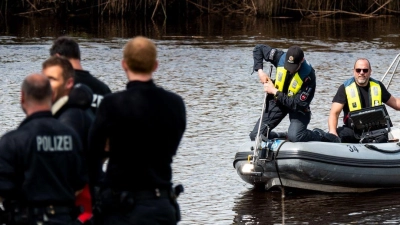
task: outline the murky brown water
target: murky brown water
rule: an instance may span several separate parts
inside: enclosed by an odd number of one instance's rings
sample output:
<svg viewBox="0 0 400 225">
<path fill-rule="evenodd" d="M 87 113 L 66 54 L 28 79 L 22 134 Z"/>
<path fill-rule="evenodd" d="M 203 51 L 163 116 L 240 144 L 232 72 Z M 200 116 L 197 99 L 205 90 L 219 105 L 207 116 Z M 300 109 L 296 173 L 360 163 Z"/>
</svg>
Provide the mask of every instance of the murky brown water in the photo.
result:
<svg viewBox="0 0 400 225">
<path fill-rule="evenodd" d="M 263 20 L 250 18 L 205 17 L 189 21 L 145 22 L 133 19 L 124 21 L 76 18 L 59 21 L 46 18 L 38 19 L 9 19 L 0 27 L 0 135 L 17 126 L 24 116 L 19 105 L 19 88 L 24 77 L 30 73 L 40 71 L 41 63 L 47 58 L 52 39 L 60 35 L 69 35 L 77 38 L 82 47 L 83 66 L 109 85 L 113 91 L 124 89 L 126 80 L 120 66 L 121 50 L 127 39 L 140 34 L 153 38 L 158 46 L 160 66 L 155 75 L 155 79 L 158 84 L 183 96 L 187 105 L 188 127 L 173 165 L 174 169 L 173 181 L 185 185 L 185 191 L 179 199 L 183 215 L 181 224 L 363 224 L 400 224 L 400 192 L 381 192 L 357 194 L 289 193 L 282 200 L 280 193 L 270 193 L 255 191 L 238 177 L 232 165 L 232 161 L 238 146 L 248 138 L 248 133 L 252 128 L 261 111 L 263 92 L 255 74 L 251 75 L 253 61 L 252 50 L 256 44 L 263 43 L 284 49 L 293 44 L 303 46 L 307 60 L 316 68 L 317 80 L 317 93 L 312 104 L 313 117 L 309 127 L 326 129 L 331 100 L 338 86 L 352 74 L 352 66 L 357 57 L 366 57 L 370 59 L 373 68 L 373 77 L 380 79 L 394 58 L 400 51 L 400 18 L 330 20 L 326 19 L 293 21 L 280 19 Z M 388 90 L 394 95 L 400 97 L 400 86 L 396 77 Z M 389 109 L 394 125 L 400 125 L 400 114 Z M 277 129 L 285 130 L 289 124 L 286 118 Z"/>
</svg>

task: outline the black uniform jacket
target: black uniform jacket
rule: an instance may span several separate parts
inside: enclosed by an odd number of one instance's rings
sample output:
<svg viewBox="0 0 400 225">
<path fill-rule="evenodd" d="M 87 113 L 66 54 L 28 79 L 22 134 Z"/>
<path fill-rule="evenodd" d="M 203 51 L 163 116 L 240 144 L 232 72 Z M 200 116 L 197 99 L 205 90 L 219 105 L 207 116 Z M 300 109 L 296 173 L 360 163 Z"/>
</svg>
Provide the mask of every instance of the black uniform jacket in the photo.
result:
<svg viewBox="0 0 400 225">
<path fill-rule="evenodd" d="M 99 161 L 106 156 L 104 152 L 106 140 L 109 139 L 109 162 L 105 180 L 105 185 L 119 190 L 134 191 L 158 188 L 170 188 L 172 172 L 171 165 L 173 157 L 176 153 L 177 149 L 186 127 L 186 113 L 183 99 L 178 95 L 156 86 L 152 80 L 147 82 L 132 81 L 127 84 L 127 90 L 105 96 L 97 112 L 90 134 L 90 154 L 91 166 L 99 165 Z"/>
<path fill-rule="evenodd" d="M 90 109 L 90 105 L 92 101 L 92 95 L 93 93 L 89 87 L 83 84 L 76 84 L 71 91 L 68 97 L 67 102 L 54 112 L 54 117 L 58 119 L 62 123 L 67 125 L 74 129 L 78 134 L 83 145 L 85 153 L 87 153 L 88 145 L 88 136 L 90 127 L 94 119 L 94 114 Z"/>
<path fill-rule="evenodd" d="M 55 205 L 73 205 L 75 198 L 75 192 L 82 189 L 88 178 L 85 166 L 82 159 L 82 147 L 76 132 L 53 118 L 50 111 L 41 111 L 33 114 L 26 118 L 16 130 L 7 133 L 0 139 L 0 195 L 6 199 L 18 200 L 23 204 L 38 206 Z"/>
<path fill-rule="evenodd" d="M 93 99 L 91 105 L 91 109 L 94 114 L 95 114 L 98 107 L 100 103 L 105 95 L 111 93 L 111 91 L 109 87 L 102 81 L 98 79 L 91 74 L 87 71 L 83 70 L 75 70 L 75 74 L 74 81 L 76 84 L 81 83 L 86 85 L 92 90 L 93 94 Z"/>
<path fill-rule="evenodd" d="M 304 78 L 303 83 L 300 90 L 295 95 L 291 97 L 287 95 L 289 86 L 292 79 L 294 75 L 288 72 L 282 92 L 278 92 L 276 99 L 277 104 L 280 104 L 284 106 L 289 110 L 296 111 L 309 111 L 309 106 L 314 96 L 316 87 L 316 80 L 315 71 L 306 59 L 302 64 L 298 72 Z M 259 44 L 261 45 L 256 45 L 253 51 L 254 67 L 254 71 L 258 71 L 258 69 L 263 69 L 263 60 L 269 62 L 276 67 L 282 67 L 285 59 L 286 53 L 280 50 L 271 47 L 267 45 L 263 45 Z M 269 72 L 270 71 L 264 70 L 268 75 Z"/>
</svg>

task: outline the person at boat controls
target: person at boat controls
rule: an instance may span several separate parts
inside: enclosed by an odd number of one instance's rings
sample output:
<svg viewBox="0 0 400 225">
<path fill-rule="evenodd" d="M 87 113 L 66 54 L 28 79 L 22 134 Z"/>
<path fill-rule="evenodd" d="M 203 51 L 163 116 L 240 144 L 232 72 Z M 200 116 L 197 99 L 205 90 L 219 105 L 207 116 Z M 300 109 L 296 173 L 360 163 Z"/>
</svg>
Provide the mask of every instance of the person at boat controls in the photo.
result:
<svg viewBox="0 0 400 225">
<path fill-rule="evenodd" d="M 260 44 L 255 46 L 253 51 L 254 65 L 254 71 L 257 71 L 260 80 L 264 85 L 264 91 L 268 93 L 266 101 L 266 108 L 262 117 L 260 133 L 270 139 L 279 137 L 276 132 L 271 132 L 282 120 L 289 113 L 290 124 L 287 135 L 288 140 L 294 142 L 321 141 L 325 141 L 324 134 L 319 131 L 312 131 L 307 129 L 311 116 L 310 104 L 315 94 L 316 82 L 315 71 L 309 62 L 305 59 L 303 50 L 298 46 L 292 46 L 285 52 L 271 47 L 267 45 Z M 276 78 L 274 82 L 263 70 L 263 60 L 269 62 L 276 67 Z M 255 141 L 259 127 L 260 119 L 259 119 L 250 134 L 250 140 Z"/>
<path fill-rule="evenodd" d="M 87 173 L 82 153 L 82 146 L 78 134 L 71 128 L 52 117 L 51 109 L 52 101 L 52 91 L 50 83 L 47 77 L 41 74 L 33 74 L 26 77 L 22 83 L 20 103 L 26 117 L 18 128 L 5 134 L 0 140 L 0 199 L 4 200 L 3 204 L 5 212 L 1 213 L 0 224 L 20 224 L 69 225 L 76 220 L 79 211 L 75 206 L 75 197 L 83 188 L 88 181 Z"/>
<path fill-rule="evenodd" d="M 384 103 L 396 110 L 400 110 L 400 98 L 397 98 L 391 95 L 383 84 L 379 81 L 371 78 L 372 69 L 369 60 L 365 58 L 360 58 L 355 61 L 353 72 L 353 77 L 347 80 L 342 84 L 339 87 L 336 94 L 333 98 L 328 122 L 329 129 L 329 133 L 333 134 L 339 137 L 342 142 L 351 143 L 357 143 L 361 141 L 356 138 L 353 130 L 348 122 L 349 112 L 361 109 L 367 107 L 372 107 L 380 105 Z M 343 109 L 343 119 L 344 125 L 337 128 L 339 115 Z M 389 139 L 386 137 L 374 141 L 381 142 L 385 142 Z"/>
</svg>

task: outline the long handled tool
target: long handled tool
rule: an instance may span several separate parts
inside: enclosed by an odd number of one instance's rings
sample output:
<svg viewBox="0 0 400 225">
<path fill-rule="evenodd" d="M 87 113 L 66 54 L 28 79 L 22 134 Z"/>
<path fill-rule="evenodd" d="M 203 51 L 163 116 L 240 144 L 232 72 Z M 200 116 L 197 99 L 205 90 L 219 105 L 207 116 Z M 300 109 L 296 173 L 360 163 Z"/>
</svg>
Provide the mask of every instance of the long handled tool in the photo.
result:
<svg viewBox="0 0 400 225">
<path fill-rule="evenodd" d="M 256 156 L 258 156 L 258 148 L 260 144 L 260 134 L 261 126 L 263 118 L 264 112 L 265 112 L 267 97 L 268 93 L 265 92 L 264 97 L 262 110 L 261 115 L 259 121 L 259 125 L 257 134 L 254 148 L 253 159 L 253 164 L 254 164 Z M 271 77 L 273 67 L 271 64 L 270 71 L 270 75 Z M 269 131 L 269 127 L 267 127 L 267 139 L 268 137 Z"/>
</svg>

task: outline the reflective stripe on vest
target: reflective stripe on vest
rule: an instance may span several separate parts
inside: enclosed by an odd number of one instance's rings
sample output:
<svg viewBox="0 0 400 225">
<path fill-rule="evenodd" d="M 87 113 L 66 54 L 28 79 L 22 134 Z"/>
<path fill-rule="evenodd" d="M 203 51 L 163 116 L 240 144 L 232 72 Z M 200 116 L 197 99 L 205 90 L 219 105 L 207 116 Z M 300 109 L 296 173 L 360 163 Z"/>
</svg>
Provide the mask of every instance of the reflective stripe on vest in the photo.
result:
<svg viewBox="0 0 400 225">
<path fill-rule="evenodd" d="M 300 90 L 303 83 L 303 81 L 300 76 L 298 72 L 296 72 L 291 81 L 288 90 L 288 96 L 290 97 L 298 93 L 299 89 Z M 275 84 L 275 88 L 282 92 L 285 83 L 287 72 L 287 70 L 282 67 L 277 67 L 276 77 Z"/>
<path fill-rule="evenodd" d="M 347 98 L 349 109 L 351 111 L 353 111 L 361 109 L 361 102 L 357 86 L 353 78 L 353 81 L 349 84 L 345 85 L 346 96 Z M 382 93 L 381 88 L 378 82 L 370 78 L 369 85 L 370 83 L 369 94 L 370 102 L 370 106 L 377 106 L 382 104 Z"/>
</svg>

